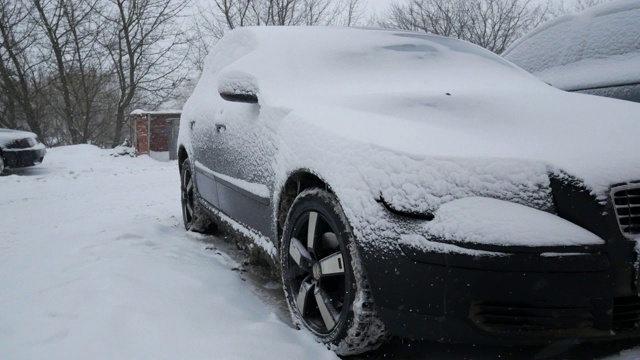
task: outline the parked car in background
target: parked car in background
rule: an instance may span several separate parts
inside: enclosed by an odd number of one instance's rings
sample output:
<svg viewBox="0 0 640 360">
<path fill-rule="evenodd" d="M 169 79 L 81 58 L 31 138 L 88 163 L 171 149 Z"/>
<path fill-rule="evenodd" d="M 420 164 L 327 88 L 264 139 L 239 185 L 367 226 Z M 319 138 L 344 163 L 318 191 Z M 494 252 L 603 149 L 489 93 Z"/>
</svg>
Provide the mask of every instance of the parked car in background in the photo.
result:
<svg viewBox="0 0 640 360">
<path fill-rule="evenodd" d="M 640 337 L 640 307 L 638 265 L 640 225 L 640 104 L 560 91 L 486 49 L 455 39 L 407 31 L 319 27 L 242 27 L 228 32 L 209 53 L 201 78 L 183 110 L 179 132 L 178 151 L 184 225 L 189 230 L 202 230 L 213 221 L 230 227 L 252 242 L 247 248 L 259 250 L 278 268 L 293 321 L 343 356 L 373 349 L 392 336 L 453 342 L 516 344 L 547 343 L 565 339 L 595 340 Z"/>
<path fill-rule="evenodd" d="M 503 53 L 504 57 L 548 83 L 560 89 L 633 101 L 640 102 L 640 0 L 619 0 L 593 7 L 577 14 L 561 16 L 542 25 L 530 32 Z"/>
<path fill-rule="evenodd" d="M 17 168 L 33 166 L 41 163 L 46 153 L 45 145 L 40 142 L 35 134 L 30 132 L 6 129 L 0 129 L 0 174 L 7 168 Z"/>
</svg>

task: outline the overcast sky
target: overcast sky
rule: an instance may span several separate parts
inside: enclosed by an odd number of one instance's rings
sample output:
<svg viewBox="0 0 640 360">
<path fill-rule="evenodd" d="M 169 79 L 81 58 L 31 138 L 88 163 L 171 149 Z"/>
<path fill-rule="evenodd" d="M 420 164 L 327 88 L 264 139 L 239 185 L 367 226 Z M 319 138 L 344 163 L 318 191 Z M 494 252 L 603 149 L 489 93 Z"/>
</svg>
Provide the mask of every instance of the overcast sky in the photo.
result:
<svg viewBox="0 0 640 360">
<path fill-rule="evenodd" d="M 365 6 L 367 12 L 379 12 L 386 9 L 392 2 L 400 1 L 402 0 L 364 0 L 363 3 Z"/>
</svg>

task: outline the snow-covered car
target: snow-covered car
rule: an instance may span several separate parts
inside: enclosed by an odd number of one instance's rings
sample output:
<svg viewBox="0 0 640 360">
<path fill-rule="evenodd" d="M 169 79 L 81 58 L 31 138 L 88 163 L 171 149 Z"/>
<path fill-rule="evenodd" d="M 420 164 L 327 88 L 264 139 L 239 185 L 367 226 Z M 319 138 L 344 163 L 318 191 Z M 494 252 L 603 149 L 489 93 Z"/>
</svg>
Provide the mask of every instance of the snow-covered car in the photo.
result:
<svg viewBox="0 0 640 360">
<path fill-rule="evenodd" d="M 7 168 L 16 168 L 33 166 L 41 163 L 46 153 L 46 148 L 38 139 L 36 134 L 30 132 L 6 129 L 0 129 L 0 174 Z"/>
<path fill-rule="evenodd" d="M 465 42 L 449 38 L 405 31 L 333 28 L 248 27 L 232 30 L 209 53 L 203 74 L 182 112 L 178 147 L 184 223 L 187 229 L 200 230 L 214 222 L 236 230 L 280 269 L 284 291 L 294 322 L 343 355 L 375 349 L 391 334 L 399 337 L 457 342 L 542 343 L 568 338 L 608 339 L 640 336 L 640 311 L 638 258 L 640 230 L 640 104 L 565 92 L 552 87 L 495 54 Z"/>
<path fill-rule="evenodd" d="M 561 16 L 538 27 L 523 37 L 501 55 L 507 59 L 552 85 L 564 90 L 609 97 L 632 101 L 640 103 L 640 0 L 619 0 L 593 7 L 577 14 Z"/>
</svg>

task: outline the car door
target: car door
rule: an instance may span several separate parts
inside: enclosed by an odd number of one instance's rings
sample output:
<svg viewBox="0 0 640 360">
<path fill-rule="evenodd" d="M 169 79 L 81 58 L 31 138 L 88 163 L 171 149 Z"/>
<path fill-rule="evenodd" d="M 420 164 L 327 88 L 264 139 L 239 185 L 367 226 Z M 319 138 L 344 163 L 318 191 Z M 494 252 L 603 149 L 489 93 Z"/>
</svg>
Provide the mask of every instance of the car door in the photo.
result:
<svg viewBox="0 0 640 360">
<path fill-rule="evenodd" d="M 217 186 L 215 176 L 211 169 L 215 166 L 214 162 L 215 146 L 214 146 L 217 141 L 217 134 L 212 126 L 214 119 L 192 119 L 189 124 L 194 154 L 194 161 L 193 165 L 195 169 L 195 180 L 198 193 L 211 205 L 216 208 L 219 208 L 219 204 L 217 192 Z"/>
<path fill-rule="evenodd" d="M 270 203 L 274 177 L 273 160 L 276 150 L 273 120 L 266 116 L 260 104 L 252 102 L 242 98 L 230 99 L 221 101 L 215 115 L 214 127 L 215 135 L 214 154 L 211 169 L 215 178 L 218 198 L 219 208 L 224 213 L 235 220 L 248 226 L 268 237 L 273 236 L 271 218 L 272 208 Z"/>
</svg>

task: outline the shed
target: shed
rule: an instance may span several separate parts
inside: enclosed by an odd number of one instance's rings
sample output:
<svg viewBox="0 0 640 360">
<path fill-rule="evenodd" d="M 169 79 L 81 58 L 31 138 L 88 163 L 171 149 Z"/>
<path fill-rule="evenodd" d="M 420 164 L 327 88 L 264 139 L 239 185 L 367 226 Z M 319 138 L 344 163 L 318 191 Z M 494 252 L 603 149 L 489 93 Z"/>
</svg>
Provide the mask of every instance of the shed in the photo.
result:
<svg viewBox="0 0 640 360">
<path fill-rule="evenodd" d="M 157 111 L 134 110 L 130 115 L 130 125 L 132 142 L 137 156 L 147 154 L 151 157 L 157 160 L 172 160 L 177 159 L 177 141 L 181 111 L 177 110 Z"/>
</svg>

